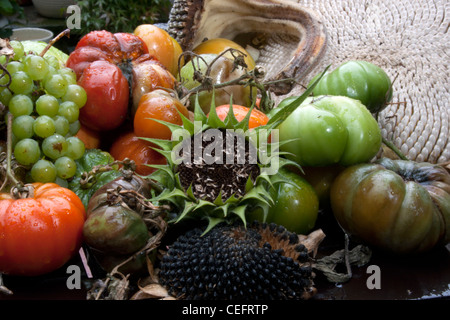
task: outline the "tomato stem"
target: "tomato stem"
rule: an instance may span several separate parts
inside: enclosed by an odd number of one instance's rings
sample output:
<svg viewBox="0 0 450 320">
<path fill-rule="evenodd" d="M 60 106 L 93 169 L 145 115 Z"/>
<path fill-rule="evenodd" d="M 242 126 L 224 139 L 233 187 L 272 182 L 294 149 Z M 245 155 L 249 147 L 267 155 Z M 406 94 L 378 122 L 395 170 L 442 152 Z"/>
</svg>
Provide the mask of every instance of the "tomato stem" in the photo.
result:
<svg viewBox="0 0 450 320">
<path fill-rule="evenodd" d="M 382 138 L 382 142 L 388 147 L 402 160 L 409 160 L 392 142 L 388 140 L 383 137 Z"/>
<path fill-rule="evenodd" d="M 14 185 L 19 185 L 20 183 L 16 178 L 12 172 L 11 166 L 12 150 L 12 124 L 13 116 L 10 112 L 7 115 L 7 163 L 6 176 L 5 180 L 9 180 L 8 179 L 14 183 Z"/>
</svg>

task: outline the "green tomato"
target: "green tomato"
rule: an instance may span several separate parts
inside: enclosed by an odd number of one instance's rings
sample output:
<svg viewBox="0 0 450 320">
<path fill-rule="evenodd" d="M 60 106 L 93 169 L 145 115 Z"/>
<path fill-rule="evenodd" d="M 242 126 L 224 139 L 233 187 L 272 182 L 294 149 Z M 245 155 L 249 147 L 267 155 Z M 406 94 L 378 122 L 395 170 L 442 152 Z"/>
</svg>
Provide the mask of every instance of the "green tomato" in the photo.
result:
<svg viewBox="0 0 450 320">
<path fill-rule="evenodd" d="M 74 192 L 81 200 L 86 209 L 90 199 L 97 190 L 107 183 L 121 176 L 118 166 L 114 166 L 113 169 L 105 172 L 99 172 L 89 180 L 83 179 L 84 173 L 89 173 L 96 165 L 106 165 L 111 163 L 115 160 L 108 152 L 97 149 L 87 149 L 83 156 L 75 161 L 77 165 L 77 169 L 73 178 L 69 183 L 68 188 Z"/>
<path fill-rule="evenodd" d="M 368 108 L 370 112 L 375 113 L 383 109 L 392 97 L 392 86 L 390 78 L 383 69 L 367 61 L 349 61 L 344 63 L 332 71 L 324 75 L 313 90 L 315 96 L 323 95 L 346 96 L 358 100 Z M 310 84 L 316 79 L 314 77 Z"/>
<path fill-rule="evenodd" d="M 280 151 L 289 153 L 287 157 L 303 166 L 325 166 L 333 164 L 339 164 L 345 166 L 368 161 L 376 155 L 381 146 L 381 131 L 377 122 L 364 105 L 358 101 L 347 97 L 339 96 L 320 96 L 313 98 L 308 98 L 278 126 L 280 143 Z"/>
<path fill-rule="evenodd" d="M 281 225 L 290 231 L 300 234 L 305 234 L 311 231 L 314 227 L 318 216 L 319 206 L 319 199 L 313 187 L 303 178 L 300 175 L 282 168 L 279 172 L 290 182 L 279 182 L 274 184 L 270 191 L 274 204 L 268 208 L 267 215 L 264 220 L 264 211 L 260 207 L 249 214 L 248 220 L 256 220 Z"/>
</svg>

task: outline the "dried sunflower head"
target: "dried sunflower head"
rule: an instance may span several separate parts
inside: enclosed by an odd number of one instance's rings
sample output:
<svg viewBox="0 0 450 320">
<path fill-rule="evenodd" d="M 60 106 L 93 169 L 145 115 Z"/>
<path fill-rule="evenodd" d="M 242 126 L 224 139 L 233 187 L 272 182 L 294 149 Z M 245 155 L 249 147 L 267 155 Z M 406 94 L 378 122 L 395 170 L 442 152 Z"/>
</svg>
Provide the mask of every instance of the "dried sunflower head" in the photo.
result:
<svg viewBox="0 0 450 320">
<path fill-rule="evenodd" d="M 313 276 L 308 253 L 304 245 L 299 243 L 298 235 L 287 231 L 284 227 L 273 224 L 268 225 L 254 222 L 245 227 L 240 223 L 218 225 L 202 236 L 203 230 L 196 228 L 179 237 L 170 247 L 167 253 L 162 259 L 159 275 L 160 283 L 165 286 L 170 294 L 179 299 L 231 300 L 270 299 L 282 300 L 287 299 L 307 299 L 314 295 Z"/>
<path fill-rule="evenodd" d="M 209 224 L 205 231 L 206 232 L 222 221 L 238 219 L 246 223 L 246 213 L 258 207 L 262 208 L 265 215 L 273 201 L 269 191 L 273 184 L 280 182 L 289 182 L 277 170 L 287 164 L 298 165 L 282 157 L 278 150 L 278 142 L 275 128 L 306 99 L 313 89 L 313 85 L 272 117 L 266 125 L 250 129 L 248 125 L 252 107 L 243 121 L 238 121 L 234 115 L 232 102 L 226 118 L 222 121 L 215 112 L 214 97 L 208 116 L 205 115 L 197 100 L 195 104 L 193 121 L 180 114 L 183 123 L 181 126 L 157 120 L 170 128 L 172 132 L 172 140 L 145 139 L 159 146 L 157 150 L 168 159 L 168 165 L 153 165 L 157 170 L 148 177 L 160 184 L 162 192 L 150 200 L 154 202 L 169 202 L 176 208 L 174 220 L 179 221 L 187 217 L 198 217 L 208 219 Z"/>
</svg>

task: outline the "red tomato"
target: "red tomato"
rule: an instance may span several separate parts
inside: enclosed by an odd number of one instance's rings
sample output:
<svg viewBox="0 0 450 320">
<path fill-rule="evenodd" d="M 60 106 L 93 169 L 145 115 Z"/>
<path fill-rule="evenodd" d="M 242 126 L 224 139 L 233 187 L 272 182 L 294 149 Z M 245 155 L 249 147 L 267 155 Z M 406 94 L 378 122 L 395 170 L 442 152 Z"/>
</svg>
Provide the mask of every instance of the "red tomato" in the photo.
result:
<svg viewBox="0 0 450 320">
<path fill-rule="evenodd" d="M 187 108 L 177 99 L 171 96 L 170 94 L 163 90 L 155 90 L 143 95 L 139 103 L 139 105 L 134 118 L 134 131 L 137 136 L 150 138 L 165 139 L 169 140 L 172 136 L 171 130 L 164 124 L 151 120 L 155 119 L 179 125 L 182 125 L 182 119 L 179 113 L 180 111 L 187 119 L 189 115 Z"/>
<path fill-rule="evenodd" d="M 70 190 L 53 183 L 33 183 L 34 193 L 31 197 L 22 199 L 13 199 L 7 194 L 0 194 L 0 272 L 7 274 L 33 276 L 48 273 L 59 268 L 69 261 L 80 248 L 82 241 L 82 231 L 86 216 L 85 208 L 77 195 Z"/>
<path fill-rule="evenodd" d="M 132 101 L 135 106 L 143 94 L 152 90 L 156 87 L 174 88 L 175 79 L 172 74 L 153 56 L 148 53 L 147 46 L 141 38 L 130 33 L 113 33 L 104 31 L 93 31 L 82 37 L 66 62 L 66 66 L 74 70 L 77 75 L 78 82 L 87 92 L 88 100 L 80 115 L 80 121 L 92 130 L 102 131 L 114 129 L 121 125 L 126 115 L 126 109 Z M 133 90 L 130 96 L 130 86 Z"/>
<path fill-rule="evenodd" d="M 249 122 L 249 129 L 253 128 L 267 124 L 269 120 L 268 116 L 264 113 L 256 109 L 253 109 L 250 115 Z M 242 121 L 247 115 L 250 110 L 250 108 L 244 106 L 238 105 L 233 105 L 233 112 L 235 117 L 238 121 Z M 221 105 L 216 108 L 216 112 L 219 118 L 224 121 L 229 111 L 230 107 L 229 103 L 225 105 Z"/>
<path fill-rule="evenodd" d="M 85 90 L 87 94 L 87 101 L 84 107 L 80 109 L 79 121 L 91 129 L 98 131 L 103 131 L 112 130 L 122 124 L 125 119 L 127 114 L 129 94 L 129 88 L 128 83 L 121 71 L 116 65 L 103 61 L 94 61 L 84 71 L 78 82 Z"/>
<path fill-rule="evenodd" d="M 87 149 L 96 149 L 100 148 L 101 140 L 100 134 L 96 131 L 92 130 L 81 124 L 81 126 L 75 136 L 82 140 L 85 145 L 86 150 Z"/>
<path fill-rule="evenodd" d="M 156 145 L 141 139 L 132 131 L 121 136 L 114 141 L 110 149 L 110 154 L 117 160 L 123 160 L 127 158 L 134 161 L 136 165 L 136 173 L 144 176 L 148 175 L 157 170 L 146 165 L 155 164 L 167 164 L 166 158 L 161 154 L 153 149 Z"/>
</svg>

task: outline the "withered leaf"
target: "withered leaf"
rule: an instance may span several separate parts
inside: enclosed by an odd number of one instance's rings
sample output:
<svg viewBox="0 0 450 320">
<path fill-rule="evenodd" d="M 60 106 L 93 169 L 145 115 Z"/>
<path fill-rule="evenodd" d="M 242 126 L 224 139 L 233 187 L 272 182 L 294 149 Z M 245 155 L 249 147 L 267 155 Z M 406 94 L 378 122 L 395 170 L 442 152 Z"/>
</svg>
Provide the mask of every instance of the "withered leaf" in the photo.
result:
<svg viewBox="0 0 450 320">
<path fill-rule="evenodd" d="M 168 296 L 169 295 L 167 291 L 164 287 L 159 284 L 150 284 L 148 285 L 140 288 L 140 291 L 144 293 L 149 297 L 147 298 L 163 298 Z"/>
<path fill-rule="evenodd" d="M 0 55 L 4 55 L 6 56 L 13 57 L 14 55 L 14 51 L 12 47 L 10 46 L 9 41 L 10 40 L 6 39 L 0 38 Z"/>
<path fill-rule="evenodd" d="M 335 271 L 337 265 L 345 263 L 345 249 L 339 250 L 330 255 L 317 260 L 312 266 L 314 270 L 321 272 L 327 279 L 329 281 L 333 283 L 343 283 L 348 281 L 352 277 L 351 273 L 340 273 Z M 359 245 L 353 249 L 348 252 L 348 260 L 349 264 L 357 267 L 361 267 L 365 265 L 369 262 L 371 258 L 372 252 L 367 246 Z"/>
</svg>

